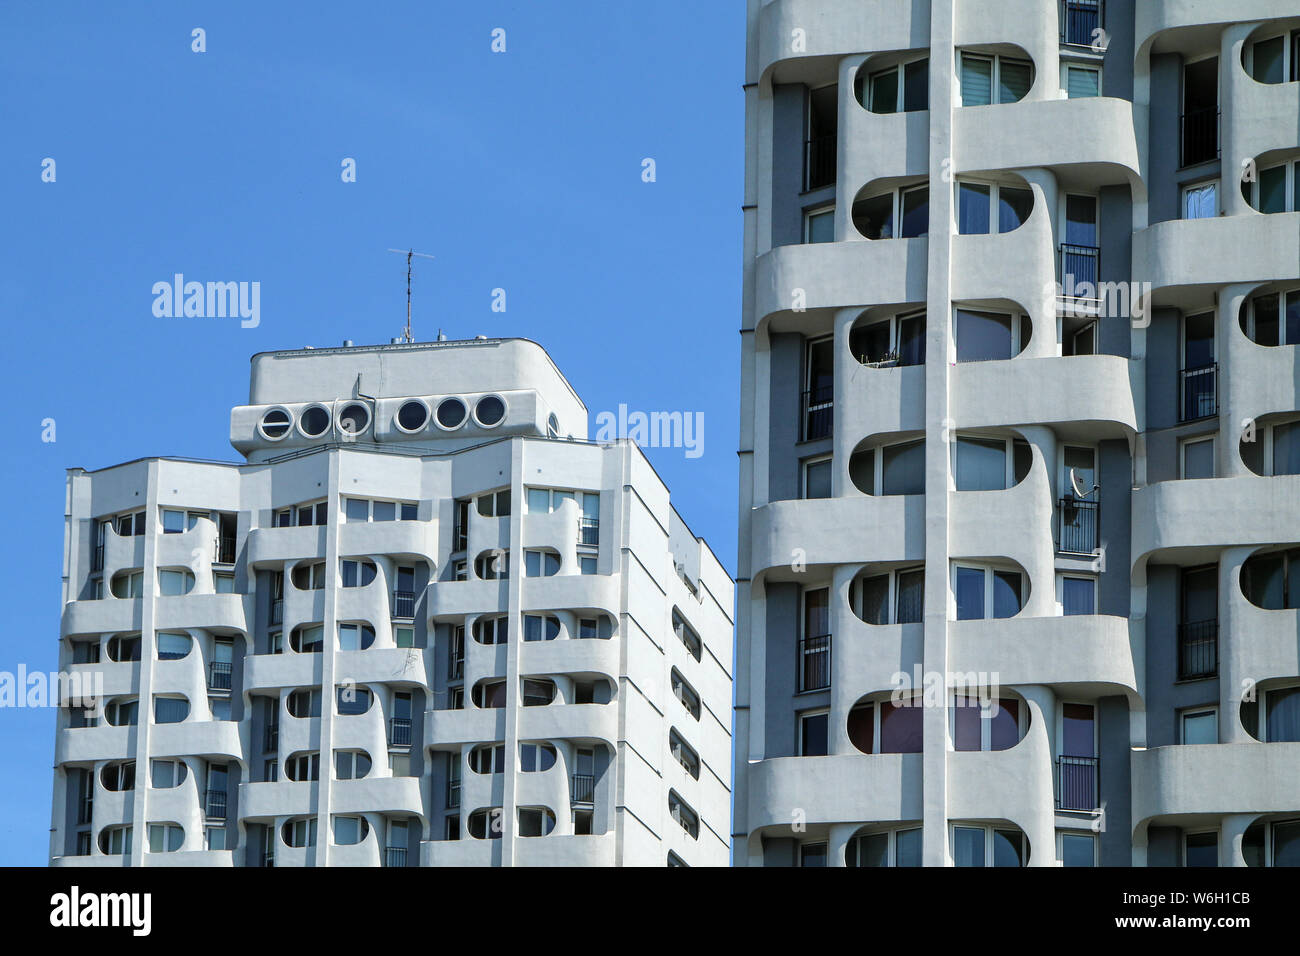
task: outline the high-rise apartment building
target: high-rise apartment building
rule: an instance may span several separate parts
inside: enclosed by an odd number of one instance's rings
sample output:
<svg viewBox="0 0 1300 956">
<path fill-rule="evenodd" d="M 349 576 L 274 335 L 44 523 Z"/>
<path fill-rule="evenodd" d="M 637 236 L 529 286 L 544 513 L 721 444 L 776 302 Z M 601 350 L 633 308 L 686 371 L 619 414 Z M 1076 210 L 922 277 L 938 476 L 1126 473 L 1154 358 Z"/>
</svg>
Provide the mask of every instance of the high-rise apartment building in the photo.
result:
<svg viewBox="0 0 1300 956">
<path fill-rule="evenodd" d="M 103 709 L 62 708 L 59 714 L 50 855 L 55 865 L 727 865 L 730 804 L 732 581 L 672 507 L 667 490 L 635 443 L 588 441 L 587 409 L 541 347 L 522 339 L 479 340 L 267 352 L 253 357 L 250 403 L 232 410 L 230 440 L 246 460 L 238 465 L 157 457 L 68 475 L 60 665 L 67 673 L 102 673 Z"/>
<path fill-rule="evenodd" d="M 1278 0 L 749 0 L 734 859 L 741 865 L 1281 866 L 1300 863 L 1300 331 L 1300 8 Z"/>
</svg>

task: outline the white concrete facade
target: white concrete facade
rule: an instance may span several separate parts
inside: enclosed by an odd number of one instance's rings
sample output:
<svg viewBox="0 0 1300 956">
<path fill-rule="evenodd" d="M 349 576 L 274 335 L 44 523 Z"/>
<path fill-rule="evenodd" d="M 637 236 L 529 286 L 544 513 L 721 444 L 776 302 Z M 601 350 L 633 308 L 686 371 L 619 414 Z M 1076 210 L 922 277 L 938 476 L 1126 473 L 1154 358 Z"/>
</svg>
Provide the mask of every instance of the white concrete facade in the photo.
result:
<svg viewBox="0 0 1300 956">
<path fill-rule="evenodd" d="M 1300 648 L 1286 556 L 1300 545 L 1300 490 L 1287 429 L 1300 418 L 1300 162 L 1300 9 L 1279 0 L 885 0 L 749 0 L 734 836 L 736 865 L 1284 865 L 1300 853 Z M 938 692 L 912 715 L 893 703 L 899 675 L 937 681 Z M 965 682 L 1007 703 L 979 717 L 959 707 L 954 691 Z M 1133 297 L 1112 309 L 1105 282 Z"/>
<path fill-rule="evenodd" d="M 88 720 L 73 707 L 59 710 L 50 854 L 52 865 L 376 866 L 511 865 L 727 865 L 730 794 L 733 583 L 708 547 L 679 518 L 666 488 L 635 444 L 587 442 L 587 409 L 540 346 L 517 338 L 264 353 L 254 357 L 250 404 L 231 411 L 231 442 L 248 459 L 239 465 L 154 458 L 68 475 L 60 667 L 103 674 L 105 707 Z"/>
</svg>

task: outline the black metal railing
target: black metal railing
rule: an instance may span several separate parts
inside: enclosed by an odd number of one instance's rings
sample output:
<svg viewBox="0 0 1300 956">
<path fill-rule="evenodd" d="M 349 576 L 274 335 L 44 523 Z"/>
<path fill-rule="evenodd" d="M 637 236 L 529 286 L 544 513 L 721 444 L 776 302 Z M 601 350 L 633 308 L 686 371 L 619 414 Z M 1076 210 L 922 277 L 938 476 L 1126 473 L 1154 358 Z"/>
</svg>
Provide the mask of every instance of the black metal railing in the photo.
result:
<svg viewBox="0 0 1300 956">
<path fill-rule="evenodd" d="M 462 524 L 458 523 L 454 526 L 453 533 L 453 544 L 452 551 L 457 552 L 466 550 L 468 545 L 468 535 L 466 526 Z"/>
<path fill-rule="evenodd" d="M 264 734 L 264 751 L 269 752 L 277 751 L 278 747 L 278 725 L 271 725 L 266 728 Z"/>
<path fill-rule="evenodd" d="M 1217 159 L 1220 153 L 1219 138 L 1220 112 L 1216 107 L 1208 107 L 1185 112 L 1180 118 L 1180 166 L 1185 167 Z"/>
<path fill-rule="evenodd" d="M 594 803 L 595 776 L 587 774 L 572 774 L 571 779 L 571 803 Z"/>
<path fill-rule="evenodd" d="M 1217 393 L 1217 362 L 1201 367 L 1179 371 L 1179 390 L 1180 394 L 1179 417 L 1182 422 L 1215 416 L 1218 412 Z"/>
<path fill-rule="evenodd" d="M 279 625 L 283 623 L 283 598 L 276 598 L 271 601 L 269 611 L 269 625 Z"/>
<path fill-rule="evenodd" d="M 828 385 L 803 392 L 801 396 L 801 440 L 811 440 L 828 437 L 832 434 L 833 420 L 833 386 Z"/>
<path fill-rule="evenodd" d="M 445 805 L 446 809 L 458 809 L 460 806 L 461 784 L 459 779 L 449 778 L 447 782 L 445 801 Z"/>
<path fill-rule="evenodd" d="M 811 190 L 834 184 L 836 177 L 836 168 L 837 134 L 832 133 L 814 137 L 805 141 L 804 152 L 804 190 Z"/>
<path fill-rule="evenodd" d="M 204 802 L 204 815 L 210 819 L 226 819 L 227 813 L 227 791 L 210 789 L 205 791 Z"/>
<path fill-rule="evenodd" d="M 415 612 L 416 594 L 411 591 L 403 591 L 399 590 L 393 592 L 393 617 L 404 619 L 413 619 Z"/>
<path fill-rule="evenodd" d="M 1218 666 L 1218 620 L 1181 623 L 1178 630 L 1178 680 L 1188 680 L 1212 677 L 1217 675 Z"/>
<path fill-rule="evenodd" d="M 1070 554 L 1094 554 L 1098 553 L 1099 535 L 1099 501 L 1082 499 L 1070 496 L 1058 500 L 1059 523 L 1058 552 Z"/>
<path fill-rule="evenodd" d="M 1057 758 L 1057 809 L 1088 811 L 1095 810 L 1099 807 L 1099 761 L 1097 757 L 1063 755 Z"/>
<path fill-rule="evenodd" d="M 218 537 L 216 544 L 216 562 L 223 564 L 233 564 L 235 561 L 236 547 L 236 538 L 232 535 L 224 535 Z"/>
<path fill-rule="evenodd" d="M 407 718 L 389 718 L 389 746 L 410 746 L 411 740 L 411 720 Z"/>
<path fill-rule="evenodd" d="M 1058 248 L 1058 271 L 1063 297 L 1071 299 L 1099 299 L 1100 248 L 1067 243 L 1061 243 Z"/>
<path fill-rule="evenodd" d="M 385 866 L 390 867 L 407 867 L 408 851 L 407 847 L 387 847 L 385 851 Z"/>
<path fill-rule="evenodd" d="M 800 639 L 798 643 L 798 690 L 801 692 L 829 688 L 831 680 L 831 635 L 818 635 Z"/>
<path fill-rule="evenodd" d="M 92 561 L 91 572 L 101 572 L 104 568 L 104 553 L 105 547 L 103 543 L 95 545 Z"/>
<path fill-rule="evenodd" d="M 583 545 L 595 546 L 599 544 L 599 519 L 592 517 L 584 516 L 579 517 L 579 543 Z"/>
<path fill-rule="evenodd" d="M 232 686 L 232 662 L 212 661 L 209 665 L 209 688 L 217 690 L 230 690 Z"/>
<path fill-rule="evenodd" d="M 1104 0 L 1061 0 L 1060 25 L 1060 39 L 1062 43 L 1077 46 L 1092 46 L 1098 39 L 1097 31 L 1104 25 Z"/>
<path fill-rule="evenodd" d="M 448 680 L 458 680 L 463 679 L 464 673 L 464 653 L 462 648 L 459 655 L 453 655 L 448 658 Z"/>
</svg>

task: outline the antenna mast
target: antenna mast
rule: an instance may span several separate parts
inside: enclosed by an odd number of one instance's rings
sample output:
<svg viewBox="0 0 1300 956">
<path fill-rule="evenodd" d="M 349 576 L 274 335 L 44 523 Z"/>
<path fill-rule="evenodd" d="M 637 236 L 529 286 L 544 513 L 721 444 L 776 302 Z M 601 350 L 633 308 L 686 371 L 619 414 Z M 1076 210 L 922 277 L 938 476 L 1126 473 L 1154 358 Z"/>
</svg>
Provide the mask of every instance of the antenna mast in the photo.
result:
<svg viewBox="0 0 1300 956">
<path fill-rule="evenodd" d="M 404 343 L 413 343 L 413 338 L 411 328 L 411 305 L 412 291 L 413 257 L 417 256 L 431 260 L 436 258 L 432 255 L 416 253 L 412 249 L 404 250 L 390 248 L 388 251 L 405 255 L 407 259 L 407 284 L 406 295 L 407 299 L 406 316 L 406 324 L 403 337 Z"/>
</svg>

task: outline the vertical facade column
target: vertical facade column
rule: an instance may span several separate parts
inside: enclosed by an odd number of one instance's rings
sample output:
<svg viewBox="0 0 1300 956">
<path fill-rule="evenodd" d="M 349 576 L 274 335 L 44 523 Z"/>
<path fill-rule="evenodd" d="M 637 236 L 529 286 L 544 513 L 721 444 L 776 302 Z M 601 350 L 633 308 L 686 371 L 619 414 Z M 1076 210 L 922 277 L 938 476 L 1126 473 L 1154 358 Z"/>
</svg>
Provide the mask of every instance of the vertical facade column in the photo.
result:
<svg viewBox="0 0 1300 956">
<path fill-rule="evenodd" d="M 948 645 L 950 436 L 949 431 L 949 371 L 952 358 L 950 267 L 951 263 L 952 203 L 951 177 L 953 145 L 954 0 L 933 0 L 931 7 L 930 89 L 929 221 L 925 388 L 925 524 L 924 671 L 943 675 L 946 687 Z M 947 820 L 948 701 L 946 691 L 936 705 L 923 708 L 923 865 L 946 866 L 951 864 Z"/>
<path fill-rule="evenodd" d="M 501 866 L 512 866 L 517 829 L 516 799 L 519 741 L 518 724 L 522 702 L 522 692 L 519 653 L 523 636 L 522 617 L 522 584 L 525 573 L 522 544 L 522 526 L 524 505 L 523 482 L 524 442 L 515 437 L 511 442 L 509 484 L 511 492 L 510 533 L 509 537 L 507 591 L 508 629 L 504 742 L 505 760 L 505 778 L 501 814 Z"/>
<path fill-rule="evenodd" d="M 160 523 L 157 511 L 159 462 L 151 461 L 148 466 L 144 511 L 146 524 L 142 579 L 140 655 L 135 757 L 137 781 L 133 805 L 131 866 L 143 866 L 147 837 L 147 816 L 151 778 L 150 770 L 151 734 L 154 716 L 152 692 L 156 655 L 155 618 L 155 604 L 158 594 L 157 539 L 160 532 Z M 112 583 L 105 581 L 105 595 Z M 97 786 L 97 780 L 91 780 L 91 787 Z"/>
<path fill-rule="evenodd" d="M 320 771 L 317 786 L 317 835 L 315 851 L 315 865 L 324 867 L 329 865 L 333 755 L 333 734 L 337 705 L 336 683 L 338 644 L 337 604 L 340 585 L 339 562 L 339 530 L 343 520 L 340 471 L 341 467 L 341 451 L 332 448 L 328 453 L 327 488 L 327 515 L 325 559 L 325 594 L 322 629 L 321 708 L 319 748 Z M 380 706 L 377 700 L 372 702 L 372 707 Z"/>
</svg>

